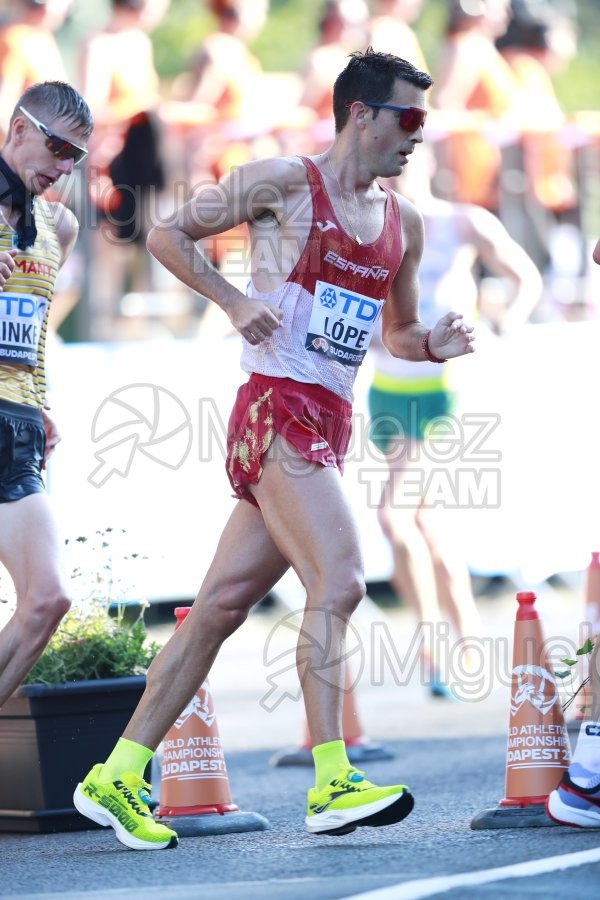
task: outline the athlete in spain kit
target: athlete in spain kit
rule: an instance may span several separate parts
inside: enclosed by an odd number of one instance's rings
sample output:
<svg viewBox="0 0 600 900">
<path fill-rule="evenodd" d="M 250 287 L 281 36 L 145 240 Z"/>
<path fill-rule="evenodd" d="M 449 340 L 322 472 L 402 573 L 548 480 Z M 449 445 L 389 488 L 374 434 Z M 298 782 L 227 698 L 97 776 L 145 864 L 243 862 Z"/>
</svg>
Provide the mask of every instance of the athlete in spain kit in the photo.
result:
<svg viewBox="0 0 600 900">
<path fill-rule="evenodd" d="M 48 315 L 58 270 L 72 249 L 78 233 L 77 219 L 61 203 L 45 201 L 41 195 L 85 156 L 93 125 L 90 110 L 80 94 L 62 81 L 32 85 L 20 98 L 10 120 L 6 142 L 0 151 L 0 560 L 15 584 L 16 610 L 0 634 L 0 706 L 18 686 L 32 667 L 69 606 L 60 568 L 59 542 L 41 471 L 59 438 L 55 427 L 45 411 L 45 349 Z"/>
<path fill-rule="evenodd" d="M 418 320 L 417 272 L 423 241 L 422 219 L 413 205 L 379 186 L 375 178 L 397 176 L 423 137 L 425 94 L 432 78 L 400 58 L 370 51 L 354 54 L 334 85 L 335 141 L 326 153 L 310 158 L 285 158 L 255 161 L 231 172 L 222 182 L 199 193 L 179 211 L 172 224 L 154 228 L 148 239 L 149 251 L 183 282 L 222 307 L 243 339 L 242 366 L 250 378 L 240 389 L 229 423 L 227 470 L 238 499 L 192 609 L 149 668 L 146 693 L 107 762 L 96 765 L 75 791 L 76 808 L 96 822 L 113 826 L 120 841 L 131 847 L 158 849 L 176 845 L 177 835 L 164 824 L 147 822 L 133 796 L 144 788 L 142 773 L 159 742 L 206 678 L 221 645 L 290 567 L 294 568 L 308 594 L 295 658 L 313 744 L 316 784 L 309 791 L 305 826 L 311 834 L 345 834 L 360 826 L 386 826 L 402 820 L 414 806 L 407 785 L 375 786 L 348 763 L 341 725 L 344 673 L 344 640 L 348 620 L 365 593 L 361 551 L 340 475 L 350 435 L 353 383 L 377 319 L 382 318 L 383 338 L 391 353 L 409 359 L 444 359 L 472 351 L 472 329 L 450 312 L 429 331 Z M 227 282 L 198 250 L 195 242 L 246 222 L 250 239 L 251 272 L 246 296 Z"/>
</svg>

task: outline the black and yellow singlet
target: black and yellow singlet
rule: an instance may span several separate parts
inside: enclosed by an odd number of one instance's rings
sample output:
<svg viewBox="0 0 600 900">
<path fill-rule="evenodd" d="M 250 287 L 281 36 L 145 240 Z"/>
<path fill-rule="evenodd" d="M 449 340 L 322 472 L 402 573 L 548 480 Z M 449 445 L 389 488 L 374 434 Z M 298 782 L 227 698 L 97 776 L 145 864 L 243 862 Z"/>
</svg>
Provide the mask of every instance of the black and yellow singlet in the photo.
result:
<svg viewBox="0 0 600 900">
<path fill-rule="evenodd" d="M 53 213 L 49 203 L 37 197 L 34 203 L 37 234 L 35 244 L 24 251 L 19 250 L 15 258 L 15 269 L 0 292 L 0 399 L 39 408 L 43 408 L 46 388 L 45 373 L 45 353 L 48 316 L 60 262 L 61 253 Z M 0 218 L 0 250 L 10 250 L 15 244 L 15 231 Z"/>
</svg>

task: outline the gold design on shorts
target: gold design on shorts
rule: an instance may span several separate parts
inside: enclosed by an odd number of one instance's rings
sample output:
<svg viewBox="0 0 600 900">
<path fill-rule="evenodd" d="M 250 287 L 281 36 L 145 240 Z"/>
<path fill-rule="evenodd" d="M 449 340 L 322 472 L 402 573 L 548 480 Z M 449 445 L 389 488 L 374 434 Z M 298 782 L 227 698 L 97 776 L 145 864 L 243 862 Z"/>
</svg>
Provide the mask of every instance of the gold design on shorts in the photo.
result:
<svg viewBox="0 0 600 900">
<path fill-rule="evenodd" d="M 250 471 L 252 461 L 260 458 L 269 448 L 274 437 L 273 424 L 273 416 L 269 406 L 268 406 L 262 423 L 267 429 L 260 440 L 252 427 L 245 427 L 243 438 L 233 445 L 230 464 L 230 472 L 233 472 L 234 463 L 236 459 L 245 473 Z M 266 392 L 248 407 L 248 421 L 251 426 L 258 423 L 261 412 L 261 408 L 271 395 L 273 389 L 269 388 Z"/>
</svg>

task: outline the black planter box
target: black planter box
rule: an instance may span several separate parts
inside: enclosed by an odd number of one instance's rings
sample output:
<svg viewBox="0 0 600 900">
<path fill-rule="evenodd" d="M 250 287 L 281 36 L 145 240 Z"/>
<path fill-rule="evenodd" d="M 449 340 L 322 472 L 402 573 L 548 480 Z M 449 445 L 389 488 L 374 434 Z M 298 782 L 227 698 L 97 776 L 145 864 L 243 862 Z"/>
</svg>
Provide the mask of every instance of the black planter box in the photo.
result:
<svg viewBox="0 0 600 900">
<path fill-rule="evenodd" d="M 77 812 L 73 805 L 72 796 L 76 785 L 96 763 L 104 761 L 121 735 L 145 688 L 145 675 L 122 678 L 69 683 L 55 686 L 33 685 L 24 686 L 6 702 L 0 711 L 0 831 L 47 833 L 90 829 L 98 826 Z"/>
</svg>

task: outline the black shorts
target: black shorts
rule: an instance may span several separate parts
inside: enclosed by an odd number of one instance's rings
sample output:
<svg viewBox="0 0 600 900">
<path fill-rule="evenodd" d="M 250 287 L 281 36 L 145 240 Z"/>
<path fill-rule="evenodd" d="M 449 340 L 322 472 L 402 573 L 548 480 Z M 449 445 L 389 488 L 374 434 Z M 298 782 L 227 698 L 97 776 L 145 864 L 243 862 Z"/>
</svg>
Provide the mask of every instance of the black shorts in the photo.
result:
<svg viewBox="0 0 600 900">
<path fill-rule="evenodd" d="M 46 491 L 41 473 L 46 441 L 41 411 L 34 407 L 10 402 L 0 399 L 0 503 L 16 501 L 30 494 Z"/>
</svg>

